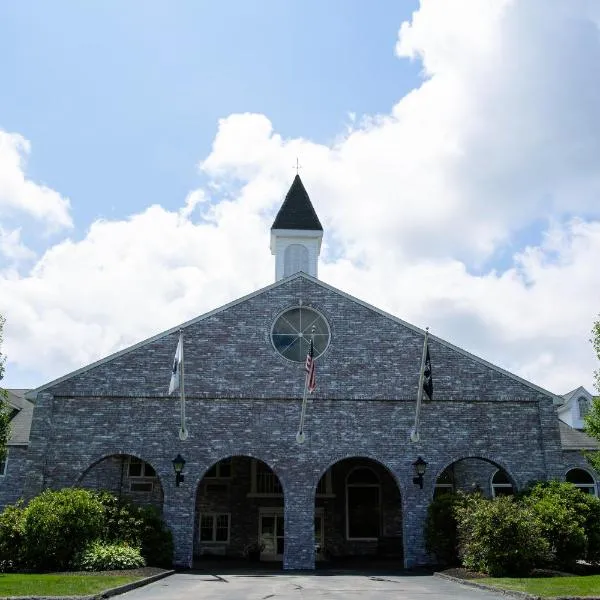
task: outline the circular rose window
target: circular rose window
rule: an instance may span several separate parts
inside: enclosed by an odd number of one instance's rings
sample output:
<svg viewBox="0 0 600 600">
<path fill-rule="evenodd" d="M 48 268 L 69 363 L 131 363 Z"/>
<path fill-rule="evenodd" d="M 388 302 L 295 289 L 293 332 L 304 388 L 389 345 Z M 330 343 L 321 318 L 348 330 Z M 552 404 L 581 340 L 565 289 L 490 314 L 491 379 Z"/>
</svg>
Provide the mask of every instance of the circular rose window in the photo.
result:
<svg viewBox="0 0 600 600">
<path fill-rule="evenodd" d="M 304 362 L 308 353 L 311 337 L 313 340 L 315 358 L 322 354 L 329 344 L 330 334 L 327 322 L 321 314 L 311 308 L 300 307 L 286 310 L 277 318 L 273 326 L 271 336 L 274 347 L 286 359 L 297 362 Z"/>
</svg>

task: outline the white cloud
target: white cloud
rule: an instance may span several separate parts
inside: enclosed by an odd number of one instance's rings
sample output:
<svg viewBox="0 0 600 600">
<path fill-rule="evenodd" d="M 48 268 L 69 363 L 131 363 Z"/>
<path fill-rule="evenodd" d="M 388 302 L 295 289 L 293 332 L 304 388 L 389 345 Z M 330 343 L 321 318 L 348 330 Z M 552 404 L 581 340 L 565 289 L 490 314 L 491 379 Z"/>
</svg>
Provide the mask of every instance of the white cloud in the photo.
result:
<svg viewBox="0 0 600 600">
<path fill-rule="evenodd" d="M 424 0 L 410 22 L 401 26 L 396 53 L 423 62 L 425 80 L 389 113 L 358 121 L 351 117 L 335 143 L 325 145 L 279 136 L 266 115 L 238 114 L 222 119 L 210 153 L 199 165 L 208 179 L 206 189 L 193 190 L 178 213 L 154 206 L 126 221 L 96 221 L 82 241 L 65 241 L 49 249 L 29 274 L 0 280 L 0 298 L 7 317 L 6 352 L 13 363 L 55 376 L 271 282 L 274 269 L 267 245 L 270 223 L 289 185 L 296 156 L 302 156 L 302 176 L 326 230 L 321 278 L 420 326 L 431 325 L 432 332 L 557 392 L 591 383 L 594 358 L 587 337 L 599 308 L 600 270 L 595 268 L 600 245 L 600 82 L 590 76 L 600 59 L 597 19 L 583 2 L 473 0 L 469 1 Z M 507 269 L 489 269 L 496 255 L 518 248 Z M 545 228 L 523 242 L 524 231 Z"/>
<path fill-rule="evenodd" d="M 20 135 L 0 130 L 0 218 L 4 215 L 24 213 L 45 224 L 49 232 L 73 226 L 69 211 L 69 200 L 63 197 L 57 192 L 44 185 L 35 183 L 28 179 L 24 173 L 25 160 L 30 151 L 30 143 Z"/>
</svg>

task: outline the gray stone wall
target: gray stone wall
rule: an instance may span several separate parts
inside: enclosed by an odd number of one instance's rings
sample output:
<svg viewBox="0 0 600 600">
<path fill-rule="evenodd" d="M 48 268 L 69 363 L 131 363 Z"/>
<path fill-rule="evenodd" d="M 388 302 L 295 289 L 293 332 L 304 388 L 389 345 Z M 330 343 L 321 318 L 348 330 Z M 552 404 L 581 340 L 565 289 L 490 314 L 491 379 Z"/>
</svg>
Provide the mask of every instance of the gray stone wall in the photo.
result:
<svg viewBox="0 0 600 600">
<path fill-rule="evenodd" d="M 111 455 L 132 454 L 154 465 L 164 493 L 163 514 L 174 535 L 177 564 L 190 566 L 193 554 L 198 485 L 209 466 L 230 455 L 261 459 L 276 473 L 283 487 L 286 537 L 284 568 L 314 568 L 314 539 L 315 489 L 319 479 L 335 462 L 352 457 L 368 458 L 381 463 L 399 489 L 400 516 L 394 516 L 395 532 L 401 523 L 406 567 L 428 562 L 423 539 L 423 524 L 437 477 L 447 466 L 462 458 L 477 457 L 493 460 L 510 474 L 519 488 L 530 480 L 561 476 L 564 470 L 557 423 L 551 397 L 433 337 L 429 341 L 436 401 L 423 404 L 420 443 L 410 443 L 423 341 L 422 333 L 301 275 L 185 325 L 185 365 L 189 440 L 179 441 L 179 401 L 165 396 L 178 334 L 160 336 L 53 385 L 38 395 L 33 421 L 25 493 L 30 496 L 45 487 L 74 485 L 91 466 Z M 303 365 L 287 361 L 276 353 L 269 338 L 273 321 L 282 310 L 300 304 L 316 307 L 327 319 L 331 329 L 331 345 L 317 361 L 317 390 L 308 406 L 305 428 L 308 440 L 301 446 L 295 441 L 304 381 Z M 185 483 L 176 488 L 171 461 L 178 452 L 186 458 Z M 423 490 L 413 484 L 413 463 L 420 454 L 428 463 Z"/>
<path fill-rule="evenodd" d="M 14 504 L 22 496 L 28 467 L 27 458 L 27 454 L 28 450 L 26 446 L 9 446 L 7 459 L 6 472 L 4 476 L 0 476 L 0 508 L 9 504 Z"/>
</svg>

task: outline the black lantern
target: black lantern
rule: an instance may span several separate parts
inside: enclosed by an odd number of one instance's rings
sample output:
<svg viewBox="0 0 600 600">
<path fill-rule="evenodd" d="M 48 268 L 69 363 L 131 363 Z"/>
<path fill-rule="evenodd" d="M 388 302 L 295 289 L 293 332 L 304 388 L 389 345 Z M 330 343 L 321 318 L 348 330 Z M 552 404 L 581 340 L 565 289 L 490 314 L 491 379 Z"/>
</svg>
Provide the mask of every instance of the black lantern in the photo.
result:
<svg viewBox="0 0 600 600">
<path fill-rule="evenodd" d="M 180 483 L 184 481 L 184 476 L 182 473 L 186 461 L 184 459 L 179 453 L 176 458 L 172 460 L 173 465 L 176 475 L 176 486 L 179 487 Z"/>
<path fill-rule="evenodd" d="M 413 479 L 413 483 L 416 485 L 419 485 L 420 489 L 423 489 L 423 477 L 425 473 L 427 465 L 427 463 L 420 455 L 413 464 L 414 470 L 416 475 Z"/>
</svg>

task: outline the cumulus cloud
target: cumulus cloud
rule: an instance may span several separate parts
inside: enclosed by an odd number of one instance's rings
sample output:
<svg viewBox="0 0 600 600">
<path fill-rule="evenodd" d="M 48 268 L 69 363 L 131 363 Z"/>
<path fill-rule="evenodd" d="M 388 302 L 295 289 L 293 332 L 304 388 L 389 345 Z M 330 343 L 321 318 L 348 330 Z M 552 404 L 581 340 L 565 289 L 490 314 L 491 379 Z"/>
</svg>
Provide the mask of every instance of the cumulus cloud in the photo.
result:
<svg viewBox="0 0 600 600">
<path fill-rule="evenodd" d="M 30 152 L 30 142 L 20 135 L 0 130 L 0 217 L 8 215 L 24 213 L 45 224 L 49 231 L 72 227 L 72 221 L 69 211 L 70 205 L 68 200 L 52 189 L 27 179 L 25 172 L 25 161 Z"/>
<path fill-rule="evenodd" d="M 0 295 L 7 318 L 6 349 L 10 361 L 56 376 L 273 281 L 274 267 L 268 249 L 268 229 L 290 183 L 295 156 L 302 156 L 302 177 L 326 230 L 320 278 L 437 334 L 558 393 L 591 382 L 594 359 L 587 337 L 598 308 L 599 271 L 594 265 L 600 249 L 600 83 L 589 76 L 600 60 L 598 17 L 587 2 L 488 0 L 423 0 L 411 19 L 400 26 L 396 49 L 399 59 L 421 61 L 424 80 L 386 114 L 351 119 L 334 143 L 323 145 L 304 139 L 286 139 L 276 132 L 266 114 L 235 114 L 221 120 L 209 155 L 198 163 L 207 180 L 206 188 L 191 191 L 178 213 L 154 206 L 124 221 L 97 221 L 81 241 L 65 240 L 49 249 L 30 272 L 0 279 Z M 505 256 L 503 266 L 494 266 L 499 255 Z"/>
</svg>

